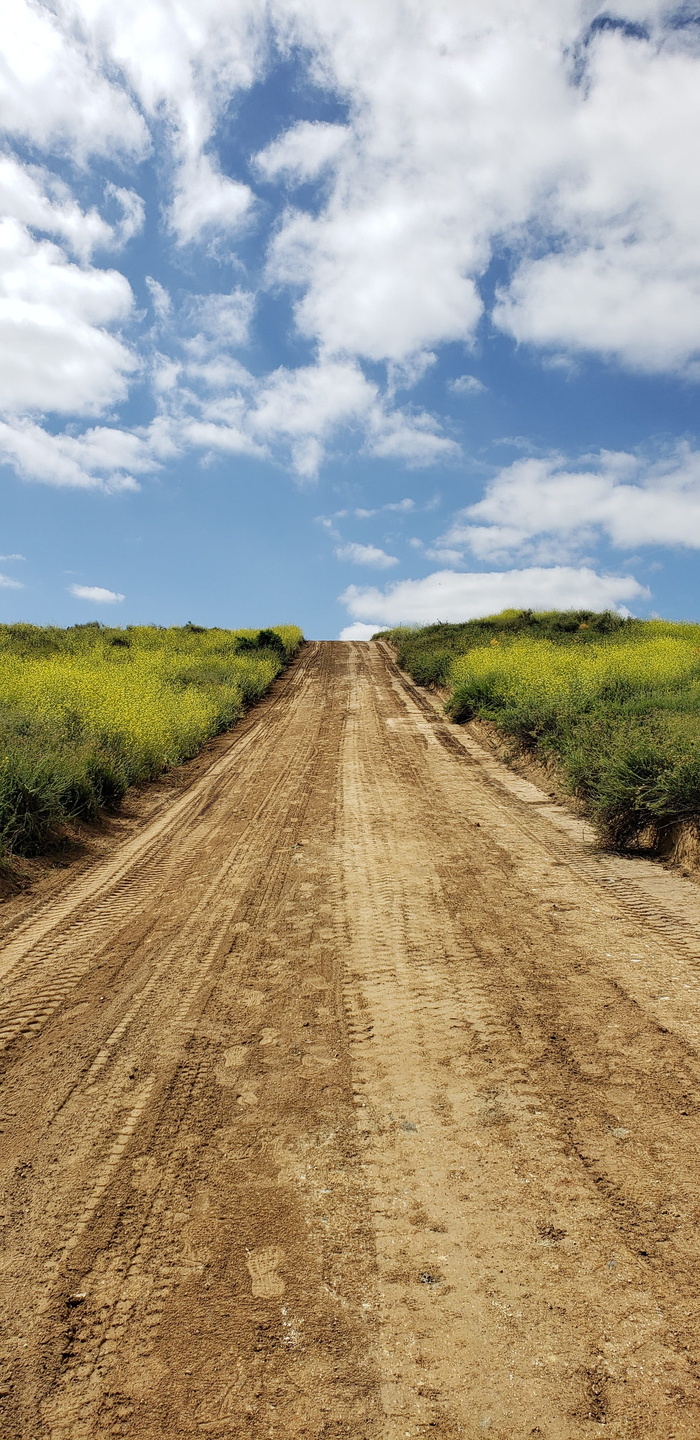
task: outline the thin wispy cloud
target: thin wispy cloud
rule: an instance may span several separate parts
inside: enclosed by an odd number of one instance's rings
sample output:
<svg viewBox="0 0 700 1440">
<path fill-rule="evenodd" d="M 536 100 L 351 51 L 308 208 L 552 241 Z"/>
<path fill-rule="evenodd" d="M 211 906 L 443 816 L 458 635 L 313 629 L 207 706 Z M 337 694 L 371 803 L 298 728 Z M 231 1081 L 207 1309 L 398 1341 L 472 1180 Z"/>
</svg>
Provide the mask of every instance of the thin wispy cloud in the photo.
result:
<svg viewBox="0 0 700 1440">
<path fill-rule="evenodd" d="M 386 569 L 394 567 L 399 563 L 397 557 L 387 553 L 377 546 L 351 542 L 337 548 L 334 553 L 339 560 L 378 569 Z"/>
<path fill-rule="evenodd" d="M 449 383 L 449 389 L 454 393 L 461 395 L 478 395 L 484 393 L 486 388 L 483 382 L 473 375 L 465 374 L 452 379 Z"/>
<path fill-rule="evenodd" d="M 99 605 L 112 605 L 122 603 L 126 598 L 124 594 L 99 586 L 94 586 L 78 584 L 71 584 L 68 588 L 69 593 L 76 599 Z"/>
</svg>

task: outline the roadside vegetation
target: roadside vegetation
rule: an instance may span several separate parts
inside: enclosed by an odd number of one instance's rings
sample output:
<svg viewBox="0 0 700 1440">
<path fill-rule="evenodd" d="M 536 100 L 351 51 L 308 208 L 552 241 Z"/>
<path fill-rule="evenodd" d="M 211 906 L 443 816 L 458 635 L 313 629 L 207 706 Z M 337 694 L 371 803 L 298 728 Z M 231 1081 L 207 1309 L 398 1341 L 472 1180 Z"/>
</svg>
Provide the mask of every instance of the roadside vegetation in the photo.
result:
<svg viewBox="0 0 700 1440">
<path fill-rule="evenodd" d="M 148 779 L 196 754 L 208 738 L 227 729 L 262 695 L 302 643 L 302 632 L 294 625 L 260 631 L 208 629 L 192 625 L 179 628 L 135 627 L 112 629 L 94 623 L 63 629 L 22 624 L 0 625 L 0 855 L 35 855 L 44 850 L 63 822 L 96 817 L 101 807 L 117 805 L 129 786 Z"/>
<path fill-rule="evenodd" d="M 531 753 L 555 766 L 569 791 L 583 802 L 606 844 L 621 848 L 668 849 L 680 826 L 689 825 L 700 831 L 700 625 L 626 619 L 611 613 L 506 611 L 499 615 L 463 624 L 388 631 L 380 636 L 396 646 L 399 663 L 419 684 L 447 689 L 446 708 L 458 722 L 478 718 L 492 723 L 513 745 L 514 753 Z"/>
</svg>

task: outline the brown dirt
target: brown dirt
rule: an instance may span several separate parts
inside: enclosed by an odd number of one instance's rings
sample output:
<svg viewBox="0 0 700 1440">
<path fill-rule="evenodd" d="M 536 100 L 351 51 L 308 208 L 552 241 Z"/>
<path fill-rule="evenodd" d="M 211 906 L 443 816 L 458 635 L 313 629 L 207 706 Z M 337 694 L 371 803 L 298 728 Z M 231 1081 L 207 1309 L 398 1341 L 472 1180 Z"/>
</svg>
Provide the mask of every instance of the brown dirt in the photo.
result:
<svg viewBox="0 0 700 1440">
<path fill-rule="evenodd" d="M 696 1440 L 700 1436 L 698 1230 L 700 1150 L 700 890 L 648 862 L 598 854 L 583 823 L 441 715 L 397 670 L 383 644 L 311 644 L 267 698 L 192 781 L 100 859 L 40 901 L 11 901 L 0 963 L 2 1214 L 0 1433 L 4 1440 L 190 1440 L 195 1437 L 398 1439 L 404 1437 L 582 1440 L 590 1436 Z"/>
</svg>

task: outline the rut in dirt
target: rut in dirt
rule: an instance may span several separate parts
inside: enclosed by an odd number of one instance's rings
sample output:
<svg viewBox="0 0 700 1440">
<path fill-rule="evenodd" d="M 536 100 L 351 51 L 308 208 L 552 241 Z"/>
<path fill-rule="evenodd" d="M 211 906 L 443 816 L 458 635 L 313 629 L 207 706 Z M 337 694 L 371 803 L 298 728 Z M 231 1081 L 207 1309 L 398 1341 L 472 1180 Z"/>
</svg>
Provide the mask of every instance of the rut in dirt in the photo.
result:
<svg viewBox="0 0 700 1440">
<path fill-rule="evenodd" d="M 499 766 L 400 675 L 383 645 L 310 644 L 207 771 L 125 844 L 5 934 L 0 969 L 2 1227 L 0 1431 L 7 1440 L 174 1440 L 190 1436 L 311 1437 L 501 1437 L 698 1437 L 698 1190 L 700 1163 L 700 911 L 697 888 L 643 863 L 598 855 L 573 821 Z"/>
</svg>

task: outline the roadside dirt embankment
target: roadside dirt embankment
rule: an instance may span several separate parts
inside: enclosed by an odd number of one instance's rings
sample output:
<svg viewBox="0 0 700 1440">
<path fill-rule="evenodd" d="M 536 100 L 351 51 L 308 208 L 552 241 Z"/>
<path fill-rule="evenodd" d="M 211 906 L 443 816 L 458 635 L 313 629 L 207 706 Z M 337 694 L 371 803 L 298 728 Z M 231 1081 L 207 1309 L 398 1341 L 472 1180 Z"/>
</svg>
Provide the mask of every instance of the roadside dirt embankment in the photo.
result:
<svg viewBox="0 0 700 1440">
<path fill-rule="evenodd" d="M 201 1436 L 398 1440 L 407 1436 L 571 1440 L 597 1435 L 697 1440 L 700 1428 L 698 1284 L 700 1159 L 700 893 L 693 883 L 645 862 L 598 853 L 583 823 L 445 719 L 399 672 L 382 645 L 311 644 L 192 784 L 90 870 L 22 915 L 11 902 L 0 961 L 2 1247 L 0 1429 L 4 1440 L 177 1440 Z"/>
</svg>

